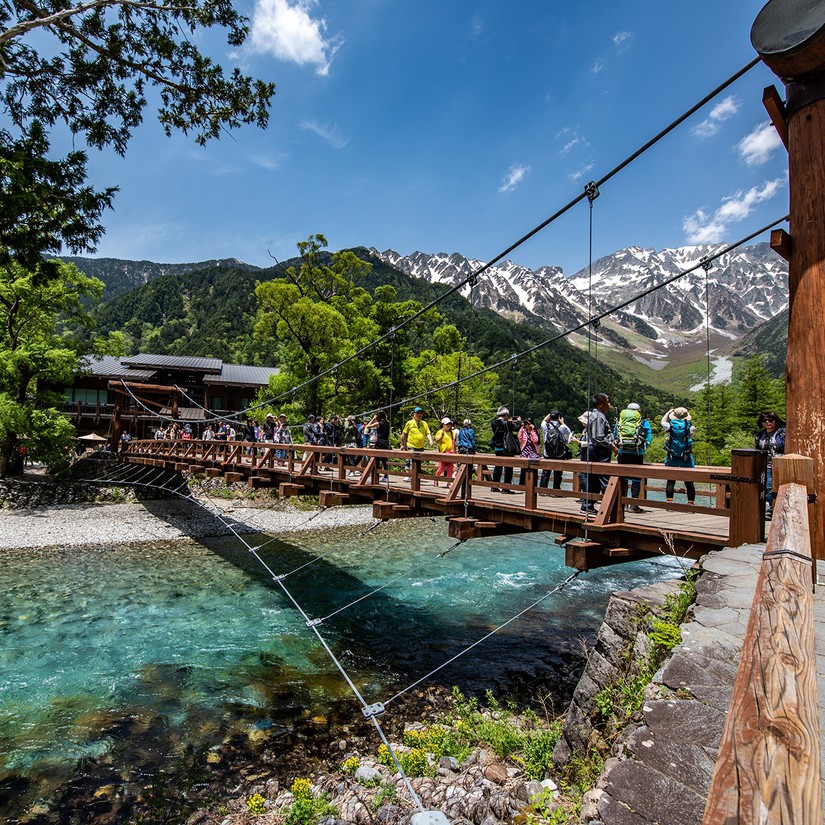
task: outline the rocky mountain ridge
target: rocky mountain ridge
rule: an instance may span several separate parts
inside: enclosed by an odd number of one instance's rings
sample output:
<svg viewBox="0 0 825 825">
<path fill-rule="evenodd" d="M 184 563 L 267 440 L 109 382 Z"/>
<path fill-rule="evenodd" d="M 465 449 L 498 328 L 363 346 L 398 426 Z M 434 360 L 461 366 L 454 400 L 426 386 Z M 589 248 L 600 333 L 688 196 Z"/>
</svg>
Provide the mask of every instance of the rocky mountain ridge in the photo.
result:
<svg viewBox="0 0 825 825">
<path fill-rule="evenodd" d="M 653 292 L 651 288 L 683 273 L 724 249 L 724 245 L 705 245 L 659 250 L 632 246 L 594 261 L 591 274 L 585 269 L 568 278 L 559 267 L 547 266 L 532 270 L 505 259 L 482 273 L 473 291 L 473 302 L 517 320 L 527 319 L 552 329 L 567 330 L 613 307 L 628 304 L 602 320 L 598 336 L 609 345 L 631 349 L 650 358 L 664 357 L 672 348 L 690 343 L 705 332 L 706 319 L 709 315 L 709 330 L 715 338 L 736 340 L 787 308 L 787 264 L 764 243 L 732 250 L 713 261 L 707 274 L 708 313 L 705 306 L 706 273 L 702 266 Z M 454 253 L 427 254 L 419 251 L 405 257 L 392 250 L 381 252 L 371 248 L 373 254 L 403 272 L 433 282 L 456 284 L 483 266 L 483 262 Z M 468 297 L 468 286 L 461 290 Z"/>
</svg>

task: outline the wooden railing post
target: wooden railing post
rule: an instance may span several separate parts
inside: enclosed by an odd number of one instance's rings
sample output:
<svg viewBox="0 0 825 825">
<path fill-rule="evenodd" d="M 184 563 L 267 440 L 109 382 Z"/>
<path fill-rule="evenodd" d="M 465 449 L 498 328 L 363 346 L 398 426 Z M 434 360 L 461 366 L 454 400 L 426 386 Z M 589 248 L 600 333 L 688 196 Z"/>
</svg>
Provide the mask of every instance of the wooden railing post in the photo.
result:
<svg viewBox="0 0 825 825">
<path fill-rule="evenodd" d="M 537 475 L 537 468 L 534 466 L 529 466 L 523 469 L 525 478 L 525 501 L 524 505 L 525 509 L 532 510 L 536 509 L 537 497 L 536 487 Z"/>
<path fill-rule="evenodd" d="M 812 560 L 806 487 L 798 484 L 784 484 L 779 490 L 766 551 L 763 558 L 704 816 L 702 825 L 760 825 L 770 823 L 794 825 L 819 825 L 823 822 L 813 602 L 807 581 Z"/>
<path fill-rule="evenodd" d="M 766 453 L 753 449 L 733 449 L 731 457 L 731 491 L 729 545 L 735 547 L 749 543 L 759 543 L 765 540 L 764 523 L 765 506 L 764 497 L 761 492 L 764 488 L 766 468 Z"/>
</svg>

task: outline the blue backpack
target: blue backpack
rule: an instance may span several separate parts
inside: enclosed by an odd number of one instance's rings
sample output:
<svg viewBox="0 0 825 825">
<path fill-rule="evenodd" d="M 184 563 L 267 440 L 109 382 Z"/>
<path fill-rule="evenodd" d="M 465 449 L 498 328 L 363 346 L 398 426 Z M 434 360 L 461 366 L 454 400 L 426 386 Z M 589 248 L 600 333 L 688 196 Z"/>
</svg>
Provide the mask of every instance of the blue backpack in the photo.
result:
<svg viewBox="0 0 825 825">
<path fill-rule="evenodd" d="M 693 443 L 690 433 L 690 425 L 688 421 L 683 419 L 674 419 L 670 421 L 669 434 L 665 444 L 665 448 L 670 459 L 687 459 L 691 452 Z"/>
</svg>

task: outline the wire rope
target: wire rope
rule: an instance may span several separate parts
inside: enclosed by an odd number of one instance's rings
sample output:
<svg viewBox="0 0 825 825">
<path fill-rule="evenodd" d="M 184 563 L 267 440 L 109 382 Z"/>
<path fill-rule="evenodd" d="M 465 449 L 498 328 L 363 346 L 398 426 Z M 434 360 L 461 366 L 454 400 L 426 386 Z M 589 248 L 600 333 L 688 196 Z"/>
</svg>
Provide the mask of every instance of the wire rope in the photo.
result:
<svg viewBox="0 0 825 825">
<path fill-rule="evenodd" d="M 332 662 L 343 678 L 361 706 L 364 717 L 371 720 L 383 742 L 387 747 L 410 794 L 412 800 L 421 812 L 425 810 L 406 773 L 400 764 L 376 717 L 377 713 L 383 712 L 383 707 L 368 704 L 349 675 L 346 669 L 332 650 L 318 628 L 321 622 L 317 619 L 311 619 L 284 583 L 283 576 L 276 574 L 260 555 L 257 547 L 253 547 L 223 515 L 214 509 L 210 509 L 191 494 L 178 496 L 191 502 L 205 510 L 219 520 L 246 548 L 271 577 L 304 620 L 306 627 L 312 631 Z"/>
<path fill-rule="evenodd" d="M 527 613 L 550 596 L 558 592 L 575 579 L 582 572 L 577 570 L 553 589 L 549 591 L 503 623 L 474 642 L 425 675 L 395 694 L 383 703 L 385 707 L 430 678 L 438 672 L 470 651 Z"/>
<path fill-rule="evenodd" d="M 523 358 L 557 341 L 582 330 L 595 321 L 598 321 L 669 285 L 699 268 L 702 264 L 698 263 L 693 266 L 666 279 L 660 283 L 646 289 L 627 299 L 604 310 L 600 313 L 515 354 L 516 358 Z M 751 240 L 780 223 L 788 221 L 790 216 L 786 214 L 735 242 L 729 244 L 706 259 L 715 260 Z M 475 378 L 497 369 L 511 362 L 513 355 L 460 378 L 462 382 Z M 452 386 L 451 382 L 396 402 L 396 406 L 407 405 Z M 362 415 L 367 414 L 366 410 Z"/>
<path fill-rule="evenodd" d="M 404 573 L 367 593 L 338 608 L 329 614 L 318 620 L 320 623 L 324 623 L 329 619 L 389 587 L 393 584 L 407 578 L 412 574 L 430 565 L 434 560 L 445 557 L 463 541 L 459 539 L 451 546 L 432 557 L 408 570 Z"/>
<path fill-rule="evenodd" d="M 297 385 L 290 390 L 247 408 L 243 412 L 249 412 L 275 403 L 285 397 L 329 375 L 332 370 L 360 357 L 401 328 L 421 317 L 440 303 L 466 286 L 473 279 L 477 278 L 575 206 L 587 196 L 586 192 L 582 192 L 524 235 L 466 277 L 392 328 L 331 367 Z M 594 183 L 598 187 L 605 184 L 737 80 L 761 62 L 761 58 L 757 56 L 717 86 L 636 150 L 625 158 Z"/>
<path fill-rule="evenodd" d="M 707 375 L 706 382 L 706 397 L 707 407 L 706 430 L 706 464 L 711 465 L 711 452 L 710 433 L 713 431 L 711 425 L 711 360 L 710 337 L 710 315 L 709 292 L 709 273 L 712 266 L 710 261 L 703 262 L 704 276 L 704 286 L 705 310 L 706 320 L 705 324 L 706 340 L 706 357 L 707 361 L 706 368 Z"/>
</svg>

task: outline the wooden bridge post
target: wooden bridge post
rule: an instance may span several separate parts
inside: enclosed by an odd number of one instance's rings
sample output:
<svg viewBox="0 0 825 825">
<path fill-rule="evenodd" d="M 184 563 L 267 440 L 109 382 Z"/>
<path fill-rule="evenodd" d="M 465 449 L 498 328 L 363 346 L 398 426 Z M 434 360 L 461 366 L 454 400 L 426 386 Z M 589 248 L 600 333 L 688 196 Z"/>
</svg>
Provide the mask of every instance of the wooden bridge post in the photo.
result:
<svg viewBox="0 0 825 825">
<path fill-rule="evenodd" d="M 796 825 L 819 825 L 823 822 L 813 604 L 810 587 L 806 585 L 811 561 L 806 487 L 798 484 L 785 484 L 780 488 L 766 551 L 763 557 L 726 721 L 704 814 L 702 825 L 761 825 L 765 823 L 786 823 Z"/>
<path fill-rule="evenodd" d="M 745 544 L 763 542 L 765 535 L 764 529 L 765 499 L 760 495 L 766 471 L 766 453 L 753 449 L 733 449 L 731 457 L 731 491 L 730 514 L 729 545 L 735 547 Z"/>
<path fill-rule="evenodd" d="M 789 263 L 789 322 L 786 370 L 787 411 L 787 450 L 810 455 L 815 463 L 815 492 L 820 498 L 811 511 L 811 538 L 814 558 L 825 559 L 825 474 L 825 428 L 821 425 L 825 408 L 825 337 L 822 330 L 822 319 L 825 313 L 825 150 L 825 4 L 799 0 L 769 0 L 757 17 L 751 30 L 751 41 L 764 63 L 785 82 L 786 102 L 780 115 L 786 120 L 789 157 L 790 244 L 783 244 Z"/>
</svg>

